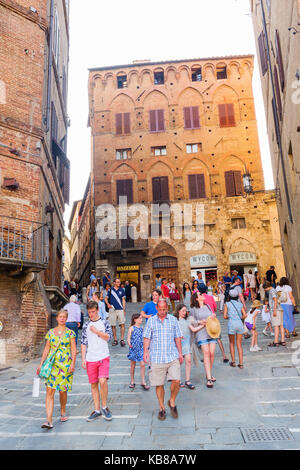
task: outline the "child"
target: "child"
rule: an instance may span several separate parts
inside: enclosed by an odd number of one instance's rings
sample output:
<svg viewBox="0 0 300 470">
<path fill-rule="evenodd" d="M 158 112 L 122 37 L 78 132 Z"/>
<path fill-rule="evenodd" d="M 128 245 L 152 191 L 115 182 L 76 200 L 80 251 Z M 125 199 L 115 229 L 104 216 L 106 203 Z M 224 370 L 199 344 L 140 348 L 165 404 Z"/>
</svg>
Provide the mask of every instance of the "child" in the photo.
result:
<svg viewBox="0 0 300 470">
<path fill-rule="evenodd" d="M 264 305 L 262 311 L 262 322 L 263 320 L 266 324 L 266 326 L 262 333 L 266 336 L 268 336 L 267 330 L 269 329 L 270 331 L 271 336 L 274 336 L 274 333 L 272 328 L 270 312 L 269 303 L 267 298 L 265 298 L 264 303 Z"/>
<path fill-rule="evenodd" d="M 128 334 L 127 342 L 129 346 L 129 353 L 127 357 L 131 361 L 130 374 L 131 378 L 131 382 L 128 388 L 135 389 L 134 376 L 136 362 L 140 362 L 141 382 L 141 387 L 145 390 L 149 390 L 150 387 L 145 383 L 145 364 L 143 361 L 143 327 L 142 329 L 143 316 L 137 313 L 132 315 L 131 322 L 131 326 L 129 327 Z"/>
<path fill-rule="evenodd" d="M 94 292 L 92 296 L 92 300 L 98 303 L 98 308 L 99 314 L 102 320 L 104 321 L 108 319 L 108 314 L 106 311 L 104 302 L 101 299 L 101 295 L 103 300 L 103 297 L 101 293 L 97 291 L 98 292 Z"/>
<path fill-rule="evenodd" d="M 245 320 L 245 324 L 247 328 L 251 331 L 252 335 L 250 351 L 253 352 L 261 351 L 262 350 L 257 344 L 257 339 L 256 320 L 257 315 L 261 311 L 257 308 L 262 305 L 259 300 L 255 300 L 252 304 L 251 306 L 251 310 L 249 311 Z"/>
<path fill-rule="evenodd" d="M 185 367 L 186 379 L 185 383 L 180 383 L 181 388 L 185 386 L 189 389 L 194 391 L 195 387 L 190 380 L 191 368 L 191 360 L 192 354 L 190 341 L 191 339 L 191 331 L 189 327 L 189 323 L 187 319 L 188 315 L 187 307 L 182 303 L 177 305 L 176 309 L 175 316 L 179 322 L 179 324 L 182 334 L 182 354 L 184 358 L 185 362 Z"/>
</svg>

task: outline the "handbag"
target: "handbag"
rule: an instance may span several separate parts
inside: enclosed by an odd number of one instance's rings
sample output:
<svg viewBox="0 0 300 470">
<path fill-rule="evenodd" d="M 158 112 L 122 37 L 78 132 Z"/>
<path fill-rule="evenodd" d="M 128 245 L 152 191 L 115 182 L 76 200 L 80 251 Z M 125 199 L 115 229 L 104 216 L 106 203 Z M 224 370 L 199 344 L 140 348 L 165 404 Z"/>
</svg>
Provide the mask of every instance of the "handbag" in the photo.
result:
<svg viewBox="0 0 300 470">
<path fill-rule="evenodd" d="M 61 339 L 60 340 L 57 347 L 53 353 L 48 355 L 41 368 L 39 375 L 40 378 L 44 379 L 48 379 L 51 373 L 55 359 L 55 356 L 58 349 L 60 345 Z"/>
<path fill-rule="evenodd" d="M 293 314 L 299 314 L 299 312 L 296 306 L 295 306 L 293 310 Z"/>
</svg>

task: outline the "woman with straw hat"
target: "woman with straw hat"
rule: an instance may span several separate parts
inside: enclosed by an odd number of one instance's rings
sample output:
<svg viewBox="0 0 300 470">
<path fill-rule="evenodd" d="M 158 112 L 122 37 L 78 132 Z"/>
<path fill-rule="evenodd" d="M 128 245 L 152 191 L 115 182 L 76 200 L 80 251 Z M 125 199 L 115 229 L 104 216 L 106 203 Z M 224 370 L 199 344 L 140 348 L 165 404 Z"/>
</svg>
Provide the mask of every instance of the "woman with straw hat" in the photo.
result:
<svg viewBox="0 0 300 470">
<path fill-rule="evenodd" d="M 214 359 L 215 350 L 217 339 L 220 335 L 220 328 L 217 327 L 216 322 L 216 316 L 212 311 L 208 305 L 205 305 L 205 296 L 197 292 L 192 295 L 191 301 L 190 324 L 191 331 L 196 331 L 193 329 L 201 324 L 207 328 L 203 328 L 196 332 L 196 342 L 199 348 L 201 347 L 203 354 L 204 364 L 207 380 L 206 387 L 212 388 L 216 379 L 211 375 Z"/>
</svg>

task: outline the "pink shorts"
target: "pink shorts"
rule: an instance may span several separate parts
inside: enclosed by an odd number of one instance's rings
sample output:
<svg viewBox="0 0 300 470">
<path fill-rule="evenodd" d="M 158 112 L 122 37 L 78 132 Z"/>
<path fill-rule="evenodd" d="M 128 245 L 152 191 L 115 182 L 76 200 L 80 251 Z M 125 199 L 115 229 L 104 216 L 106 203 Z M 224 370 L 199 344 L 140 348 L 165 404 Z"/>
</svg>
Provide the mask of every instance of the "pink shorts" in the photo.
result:
<svg viewBox="0 0 300 470">
<path fill-rule="evenodd" d="M 110 357 L 107 357 L 100 361 L 92 362 L 86 362 L 86 368 L 88 376 L 89 382 L 91 384 L 96 383 L 98 382 L 100 378 L 104 378 L 109 379 L 109 373 Z"/>
</svg>

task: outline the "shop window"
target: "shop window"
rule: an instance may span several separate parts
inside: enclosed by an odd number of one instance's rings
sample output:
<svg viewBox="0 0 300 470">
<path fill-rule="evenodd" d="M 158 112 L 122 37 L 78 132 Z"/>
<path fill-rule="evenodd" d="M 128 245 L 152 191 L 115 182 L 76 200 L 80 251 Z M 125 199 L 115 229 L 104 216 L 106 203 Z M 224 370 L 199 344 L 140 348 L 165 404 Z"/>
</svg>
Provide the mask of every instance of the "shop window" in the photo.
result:
<svg viewBox="0 0 300 470">
<path fill-rule="evenodd" d="M 245 218 L 232 218 L 231 221 L 233 230 L 234 229 L 242 229 L 246 228 L 246 223 Z"/>
<path fill-rule="evenodd" d="M 127 76 L 125 75 L 121 75 L 123 76 L 118 76 L 117 79 L 117 85 L 118 89 L 119 89 L 123 88 L 127 86 Z"/>
<path fill-rule="evenodd" d="M 157 85 L 164 84 L 164 72 L 154 72 L 154 84 Z"/>
<path fill-rule="evenodd" d="M 159 147 L 152 147 L 151 149 L 152 155 L 156 156 L 160 156 L 167 155 L 167 151 L 166 146 L 161 146 Z"/>
<path fill-rule="evenodd" d="M 125 149 L 117 149 L 116 152 L 116 160 L 123 160 L 130 159 L 131 157 L 131 149 L 129 148 Z"/>
</svg>

